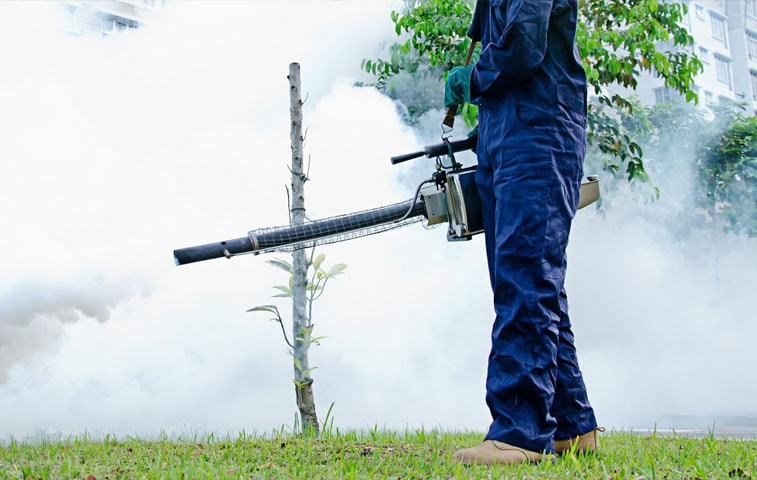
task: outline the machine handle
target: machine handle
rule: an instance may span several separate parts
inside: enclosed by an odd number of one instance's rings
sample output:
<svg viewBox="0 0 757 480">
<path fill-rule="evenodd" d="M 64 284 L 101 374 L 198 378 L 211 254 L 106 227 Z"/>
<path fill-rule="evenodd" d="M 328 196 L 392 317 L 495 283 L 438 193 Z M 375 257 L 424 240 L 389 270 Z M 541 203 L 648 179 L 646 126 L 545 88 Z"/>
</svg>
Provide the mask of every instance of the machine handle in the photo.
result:
<svg viewBox="0 0 757 480">
<path fill-rule="evenodd" d="M 440 143 L 426 146 L 423 151 L 414 152 L 391 157 L 391 163 L 394 165 L 423 156 L 430 158 L 448 154 L 450 151 L 450 147 L 453 153 L 475 149 L 477 144 L 477 135 L 474 135 L 465 139 L 461 140 Z"/>
</svg>

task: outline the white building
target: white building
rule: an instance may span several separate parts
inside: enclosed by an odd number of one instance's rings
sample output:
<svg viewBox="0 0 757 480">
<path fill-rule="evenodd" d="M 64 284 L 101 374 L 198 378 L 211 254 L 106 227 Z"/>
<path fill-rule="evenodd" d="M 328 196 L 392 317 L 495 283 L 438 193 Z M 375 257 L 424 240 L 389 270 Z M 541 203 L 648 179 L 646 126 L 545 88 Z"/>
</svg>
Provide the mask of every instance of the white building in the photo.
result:
<svg viewBox="0 0 757 480">
<path fill-rule="evenodd" d="M 714 105 L 724 99 L 748 102 L 752 107 L 752 113 L 757 112 L 757 0 L 680 0 L 688 4 L 688 12 L 683 23 L 695 41 L 692 51 L 703 61 L 704 70 L 696 79 L 694 90 L 699 95 L 700 106 Z M 143 21 L 158 9 L 163 8 L 168 0 L 63 0 L 66 32 L 76 35 L 110 35 L 126 30 L 139 27 Z M 662 81 L 649 75 L 642 75 L 636 93 L 642 102 L 648 104 L 666 102 L 678 93 L 665 87 Z"/>
<path fill-rule="evenodd" d="M 166 0 L 64 0 L 60 2 L 64 13 L 65 30 L 71 35 L 99 35 L 106 36 L 130 29 L 138 28 L 146 18 L 165 5 Z"/>
<path fill-rule="evenodd" d="M 704 70 L 696 79 L 694 89 L 699 97 L 700 105 L 712 105 L 726 99 L 737 101 L 746 101 L 751 105 L 753 114 L 757 109 L 757 0 L 686 0 L 688 7 L 688 13 L 683 23 L 695 41 L 692 51 L 697 54 L 703 64 Z M 677 93 L 673 90 L 665 87 L 660 79 L 645 76 L 639 83 L 637 93 L 641 101 L 648 104 L 668 101 Z"/>
</svg>

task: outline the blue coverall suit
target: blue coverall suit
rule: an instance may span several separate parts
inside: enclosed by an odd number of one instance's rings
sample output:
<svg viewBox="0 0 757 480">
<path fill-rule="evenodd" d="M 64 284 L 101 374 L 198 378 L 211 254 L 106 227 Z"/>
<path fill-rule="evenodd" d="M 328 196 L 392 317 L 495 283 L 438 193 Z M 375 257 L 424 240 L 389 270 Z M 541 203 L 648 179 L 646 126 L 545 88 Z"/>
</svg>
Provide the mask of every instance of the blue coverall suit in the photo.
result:
<svg viewBox="0 0 757 480">
<path fill-rule="evenodd" d="M 496 316 L 493 329 L 486 384 L 486 401 L 493 419 L 486 437 L 536 452 L 554 452 L 554 440 L 571 438 L 598 428 L 577 360 L 564 286 L 569 229 L 578 205 L 586 137 L 586 76 L 574 44 L 577 16 L 577 0 L 478 0 L 468 36 L 482 44 L 482 52 L 471 74 L 471 98 L 479 107 L 476 183 L 482 202 L 486 249 Z"/>
</svg>

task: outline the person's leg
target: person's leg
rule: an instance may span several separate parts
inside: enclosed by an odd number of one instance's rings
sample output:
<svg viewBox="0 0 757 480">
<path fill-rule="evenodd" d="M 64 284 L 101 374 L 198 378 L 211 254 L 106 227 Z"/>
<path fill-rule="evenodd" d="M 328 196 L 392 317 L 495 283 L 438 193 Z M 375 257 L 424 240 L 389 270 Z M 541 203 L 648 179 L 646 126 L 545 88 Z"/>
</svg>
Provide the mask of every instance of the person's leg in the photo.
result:
<svg viewBox="0 0 757 480">
<path fill-rule="evenodd" d="M 594 411 L 590 404 L 582 373 L 579 367 L 575 344 L 574 336 L 568 311 L 568 299 L 564 287 L 560 289 L 559 302 L 560 320 L 558 326 L 559 334 L 557 358 L 557 379 L 554 400 L 550 414 L 557 419 L 557 429 L 555 433 L 555 447 L 559 454 L 570 448 L 571 440 L 575 441 L 583 435 L 586 437 L 580 439 L 586 449 L 593 449 L 596 445 L 597 424 Z M 565 179 L 567 207 L 575 214 L 580 194 L 580 184 L 583 173 L 583 159 L 585 151 L 585 130 L 581 124 L 583 116 L 571 111 L 565 113 L 577 121 L 568 123 L 566 133 L 563 137 L 566 151 L 574 153 L 573 160 L 578 163 L 566 162 L 558 166 L 561 177 Z M 567 259 L 563 256 L 563 272 L 567 266 Z M 582 168 L 577 170 L 572 167 L 577 164 Z"/>
<path fill-rule="evenodd" d="M 551 413 L 558 383 L 558 354 L 562 321 L 567 319 L 567 304 L 563 292 L 566 265 L 565 256 L 571 223 L 577 207 L 583 159 L 583 125 L 567 111 L 556 112 L 551 106 L 512 101 L 503 103 L 500 111 L 492 113 L 487 106 L 480 109 L 477 182 L 483 210 L 486 248 L 496 316 L 493 328 L 486 387 L 486 398 L 493 420 L 483 445 L 456 453 L 459 459 L 488 462 L 532 461 L 541 457 L 532 453 L 553 451 L 558 422 Z M 565 358 L 573 347 L 569 330 L 562 332 L 566 339 Z M 561 406 L 569 402 L 562 398 Z"/>
<path fill-rule="evenodd" d="M 550 180 L 543 173 L 551 162 L 549 154 L 535 153 L 530 149 L 512 151 L 500 141 L 487 141 L 486 114 L 484 110 L 479 128 L 478 164 L 476 172 L 477 187 L 481 199 L 485 241 L 496 316 L 493 325 L 486 386 L 486 398 L 493 420 L 484 442 L 475 447 L 456 452 L 453 459 L 466 463 L 512 463 L 540 461 L 542 452 L 553 450 L 552 441 L 556 424 L 549 414 L 555 382 L 557 340 L 556 315 L 545 314 L 541 305 L 546 295 L 542 291 L 544 274 L 540 258 L 548 220 L 542 196 Z"/>
<path fill-rule="evenodd" d="M 564 255 L 573 212 L 565 198 L 563 171 L 566 155 L 561 137 L 564 129 L 552 109 L 547 106 L 510 101 L 497 116 L 502 122 L 492 121 L 480 126 L 479 161 L 482 171 L 476 175 L 484 213 L 484 224 L 496 315 L 492 332 L 492 347 L 489 359 L 486 400 L 494 419 L 486 438 L 501 441 L 531 451 L 551 451 L 557 423 L 550 413 L 557 375 L 558 327 L 560 320 L 560 294 L 564 279 Z"/>
<path fill-rule="evenodd" d="M 579 367 L 572 329 L 568 314 L 567 296 L 564 289 L 560 296 L 562 314 L 559 326 L 559 340 L 557 358 L 557 381 L 551 413 L 557 420 L 557 429 L 555 433 L 555 441 L 562 447 L 557 450 L 562 450 L 565 446 L 563 440 L 571 439 L 598 429 L 594 411 L 590 404 L 582 373 Z"/>
</svg>

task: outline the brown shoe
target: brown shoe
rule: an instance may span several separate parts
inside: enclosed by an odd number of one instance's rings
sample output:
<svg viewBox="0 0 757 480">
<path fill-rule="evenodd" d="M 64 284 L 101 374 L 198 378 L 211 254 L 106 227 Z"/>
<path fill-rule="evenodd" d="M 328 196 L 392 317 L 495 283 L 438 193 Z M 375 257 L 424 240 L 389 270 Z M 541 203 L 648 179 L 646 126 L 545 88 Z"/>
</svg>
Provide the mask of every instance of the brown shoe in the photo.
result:
<svg viewBox="0 0 757 480">
<path fill-rule="evenodd" d="M 605 427 L 599 427 L 591 431 L 573 438 L 561 440 L 555 440 L 554 444 L 556 454 L 562 455 L 571 451 L 575 453 L 586 453 L 591 452 L 597 449 L 599 445 L 599 441 L 597 432 L 605 432 Z"/>
<path fill-rule="evenodd" d="M 540 462 L 543 458 L 542 454 L 513 446 L 506 443 L 493 440 L 487 440 L 475 447 L 460 450 L 454 453 L 452 460 L 461 463 L 471 465 L 480 465 L 530 463 Z"/>
</svg>

